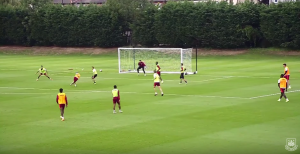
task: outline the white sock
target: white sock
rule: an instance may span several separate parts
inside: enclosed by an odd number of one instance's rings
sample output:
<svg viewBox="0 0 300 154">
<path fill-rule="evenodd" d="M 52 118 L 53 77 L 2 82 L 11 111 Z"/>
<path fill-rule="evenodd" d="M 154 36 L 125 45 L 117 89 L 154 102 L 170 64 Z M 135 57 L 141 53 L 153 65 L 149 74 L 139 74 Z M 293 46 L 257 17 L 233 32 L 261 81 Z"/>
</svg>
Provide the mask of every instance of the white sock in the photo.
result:
<svg viewBox="0 0 300 154">
<path fill-rule="evenodd" d="M 163 92 L 160 93 L 163 94 Z"/>
<path fill-rule="evenodd" d="M 157 94 L 157 92 L 154 93 Z"/>
</svg>

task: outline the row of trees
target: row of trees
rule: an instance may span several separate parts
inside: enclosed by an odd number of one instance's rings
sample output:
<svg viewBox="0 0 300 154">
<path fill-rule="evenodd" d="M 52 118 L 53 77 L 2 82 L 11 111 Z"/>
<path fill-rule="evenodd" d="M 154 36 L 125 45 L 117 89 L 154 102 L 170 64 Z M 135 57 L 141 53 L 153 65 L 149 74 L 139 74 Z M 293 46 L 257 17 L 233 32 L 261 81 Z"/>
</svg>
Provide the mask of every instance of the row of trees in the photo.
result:
<svg viewBox="0 0 300 154">
<path fill-rule="evenodd" d="M 71 46 L 85 46 L 114 47 L 128 45 L 128 32 L 131 32 L 131 43 L 138 44 L 145 46 L 156 46 L 163 44 L 175 47 L 191 47 L 197 45 L 200 47 L 219 48 L 236 48 L 266 46 L 274 46 L 300 49 L 300 2 L 289 2 L 268 6 L 256 4 L 248 2 L 237 5 L 229 5 L 225 2 L 217 3 L 213 2 L 199 3 L 196 4 L 188 2 L 179 3 L 169 2 L 160 9 L 153 5 L 147 0 L 108 0 L 107 4 L 101 7 L 93 5 L 79 7 L 55 5 L 50 3 L 36 3 L 30 2 L 34 5 L 4 5 L 0 6 L 0 45 L 8 45 Z"/>
</svg>

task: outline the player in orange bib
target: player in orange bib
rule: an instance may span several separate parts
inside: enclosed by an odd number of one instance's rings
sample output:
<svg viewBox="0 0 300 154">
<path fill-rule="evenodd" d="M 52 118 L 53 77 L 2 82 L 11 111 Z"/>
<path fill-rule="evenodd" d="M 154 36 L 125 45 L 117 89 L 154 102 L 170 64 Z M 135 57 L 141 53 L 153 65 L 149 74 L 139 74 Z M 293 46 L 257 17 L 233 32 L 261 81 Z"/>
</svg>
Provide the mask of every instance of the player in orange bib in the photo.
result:
<svg viewBox="0 0 300 154">
<path fill-rule="evenodd" d="M 278 81 L 278 87 L 280 88 L 281 94 L 281 95 L 278 101 L 281 101 L 281 99 L 283 96 L 286 100 L 287 103 L 289 101 L 286 95 L 285 96 L 285 91 L 287 91 L 287 80 L 288 79 L 284 78 L 284 74 L 282 74 L 281 73 L 280 78 Z"/>
<path fill-rule="evenodd" d="M 291 88 L 289 79 L 290 77 L 290 71 L 286 64 L 286 63 L 283 64 L 284 70 L 284 78 L 288 79 L 287 80 L 288 88 L 290 89 Z"/>
<path fill-rule="evenodd" d="M 69 85 L 73 85 L 74 84 L 76 88 L 76 82 L 79 80 L 80 76 L 80 75 L 77 71 L 73 79 L 73 82 Z"/>
<path fill-rule="evenodd" d="M 59 92 L 57 95 L 56 101 L 59 106 L 61 112 L 61 116 L 60 117 L 63 122 L 64 120 L 64 110 L 66 106 L 67 108 L 68 104 L 67 97 L 65 93 L 63 93 L 63 89 L 61 88 L 60 87 Z"/>
</svg>

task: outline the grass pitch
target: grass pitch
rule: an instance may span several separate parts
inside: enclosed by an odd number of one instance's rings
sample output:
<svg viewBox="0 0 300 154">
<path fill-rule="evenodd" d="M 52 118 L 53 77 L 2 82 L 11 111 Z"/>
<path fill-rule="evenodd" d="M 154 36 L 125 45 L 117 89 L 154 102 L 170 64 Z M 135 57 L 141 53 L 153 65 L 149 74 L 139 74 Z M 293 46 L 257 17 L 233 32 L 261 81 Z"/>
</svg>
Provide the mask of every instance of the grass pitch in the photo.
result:
<svg viewBox="0 0 300 154">
<path fill-rule="evenodd" d="M 179 75 L 171 75 L 163 74 L 164 84 L 162 84 L 165 96 L 154 96 L 152 74 L 145 76 L 134 74 L 117 74 L 118 63 L 117 56 L 58 55 L 40 56 L 0 54 L 0 150 L 0 154 L 114 154 L 118 153 L 133 154 L 143 154 L 170 153 L 174 154 L 191 153 L 241 153 L 245 154 L 256 153 L 270 153 L 275 154 L 290 153 L 285 148 L 287 138 L 295 138 L 300 139 L 300 111 L 300 99 L 299 95 L 300 89 L 300 57 L 264 56 L 253 54 L 248 54 L 236 56 L 213 56 L 199 57 L 198 74 L 185 76 L 189 83 L 185 85 L 179 85 Z M 282 63 L 287 63 L 291 71 L 291 82 L 292 88 L 287 95 L 291 102 L 286 103 L 284 99 L 278 103 L 279 92 L 277 81 L 283 70 Z M 60 115 L 58 106 L 55 100 L 59 88 L 64 88 L 69 100 L 69 106 L 65 112 L 65 122 L 60 121 Z M 112 114 L 112 100 L 111 91 L 116 84 L 120 92 L 123 113 Z M 42 64 L 48 70 L 53 81 L 43 77 L 36 81 L 36 72 Z M 102 69 L 102 73 L 98 72 L 97 85 L 93 84 L 91 80 L 92 73 L 91 66 L 95 66 L 98 71 Z M 80 72 L 82 77 L 75 87 L 69 85 L 76 71 Z M 291 153 L 299 153 L 299 149 Z M 71 67 L 75 70 L 67 70 Z"/>
</svg>

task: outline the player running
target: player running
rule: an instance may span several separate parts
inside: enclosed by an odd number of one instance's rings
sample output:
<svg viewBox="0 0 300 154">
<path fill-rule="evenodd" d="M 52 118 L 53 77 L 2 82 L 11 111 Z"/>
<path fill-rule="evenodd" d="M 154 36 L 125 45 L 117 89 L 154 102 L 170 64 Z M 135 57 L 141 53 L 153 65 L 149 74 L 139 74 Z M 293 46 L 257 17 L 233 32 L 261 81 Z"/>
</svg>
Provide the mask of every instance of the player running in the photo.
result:
<svg viewBox="0 0 300 154">
<path fill-rule="evenodd" d="M 182 84 L 182 80 L 184 80 L 187 85 L 187 80 L 184 79 L 184 73 L 186 70 L 186 69 L 183 65 L 183 63 L 181 63 L 181 70 L 180 79 L 180 83 L 178 84 Z"/>
<path fill-rule="evenodd" d="M 47 68 L 44 68 L 41 64 L 41 68 L 37 71 L 36 75 L 37 73 L 41 73 L 40 74 L 36 80 L 37 82 L 41 76 L 44 75 L 50 79 L 51 81 L 52 79 L 46 74 L 48 73 L 46 69 Z"/>
<path fill-rule="evenodd" d="M 92 67 L 93 74 L 92 79 L 94 83 L 95 85 L 96 83 L 95 79 L 97 76 L 97 70 L 94 68 L 96 67 Z"/>
<path fill-rule="evenodd" d="M 287 80 L 288 88 L 290 89 L 291 88 L 289 79 L 290 75 L 290 73 L 289 69 L 286 64 L 286 63 L 283 64 L 284 70 L 284 78 L 288 79 Z"/>
<path fill-rule="evenodd" d="M 278 101 L 281 101 L 281 99 L 283 96 L 286 100 L 287 103 L 289 101 L 286 95 L 285 96 L 285 91 L 287 91 L 287 87 L 288 83 L 287 85 L 287 80 L 284 76 L 284 74 L 282 74 L 281 73 L 280 78 L 278 81 L 278 87 L 280 88 L 281 94 L 281 95 Z"/>
<path fill-rule="evenodd" d="M 64 111 L 66 106 L 67 108 L 68 104 L 67 97 L 65 93 L 63 93 L 63 89 L 61 88 L 60 87 L 59 92 L 57 96 L 56 101 L 59 106 L 61 114 L 60 118 L 61 118 L 62 121 L 64 121 Z"/>
<path fill-rule="evenodd" d="M 146 76 L 145 70 L 146 64 L 141 60 L 140 59 L 138 65 L 140 66 L 137 68 L 137 72 L 139 76 L 139 70 L 142 69 L 144 73 L 144 76 Z"/>
<path fill-rule="evenodd" d="M 154 80 L 154 88 L 155 96 L 157 96 L 156 87 L 158 87 L 161 93 L 161 97 L 162 96 L 164 95 L 161 87 L 160 86 L 160 76 L 158 75 L 156 70 L 154 70 L 154 76 L 153 74 Z"/>
<path fill-rule="evenodd" d="M 112 90 L 113 102 L 113 113 L 115 114 L 116 113 L 115 108 L 116 104 L 118 104 L 119 110 L 120 113 L 124 112 L 121 110 L 120 99 L 120 97 L 119 90 L 118 90 L 116 85 L 114 85 L 114 89 Z"/>
<path fill-rule="evenodd" d="M 79 80 L 80 76 L 80 75 L 77 71 L 73 79 L 73 81 L 70 85 L 70 86 L 74 84 L 76 88 L 76 82 Z"/>
<path fill-rule="evenodd" d="M 161 69 L 157 61 L 156 63 L 156 71 L 159 76 L 160 82 L 163 83 L 163 81 L 161 77 Z"/>
</svg>

